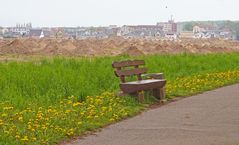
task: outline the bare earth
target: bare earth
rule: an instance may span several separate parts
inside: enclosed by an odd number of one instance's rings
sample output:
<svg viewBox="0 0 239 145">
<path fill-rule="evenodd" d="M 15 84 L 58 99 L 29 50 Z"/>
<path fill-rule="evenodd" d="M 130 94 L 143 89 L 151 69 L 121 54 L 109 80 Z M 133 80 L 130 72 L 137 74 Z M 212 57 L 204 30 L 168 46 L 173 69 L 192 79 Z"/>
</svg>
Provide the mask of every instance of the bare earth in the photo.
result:
<svg viewBox="0 0 239 145">
<path fill-rule="evenodd" d="M 77 140 L 71 143 L 71 145 L 235 145 L 239 144 L 239 84 L 237 85 L 229 86 L 194 96 L 170 103 L 159 108 L 150 110 L 138 116 L 107 127 L 94 135 L 90 135 L 82 139 Z"/>
<path fill-rule="evenodd" d="M 126 39 L 120 38 L 98 39 L 86 39 L 82 40 L 68 39 L 36 39 L 28 38 L 30 39 L 23 38 L 25 39 L 14 39 L 0 40 L 0 56 L 9 54 L 14 55 L 56 55 L 79 56 L 106 56 L 129 55 L 136 56 L 140 55 L 163 54 L 193 53 L 198 53 L 205 54 L 219 52 L 239 52 L 239 41 L 224 40 L 212 39 L 201 39 L 203 40 L 189 39 L 177 40 L 173 41 L 158 39 Z"/>
</svg>

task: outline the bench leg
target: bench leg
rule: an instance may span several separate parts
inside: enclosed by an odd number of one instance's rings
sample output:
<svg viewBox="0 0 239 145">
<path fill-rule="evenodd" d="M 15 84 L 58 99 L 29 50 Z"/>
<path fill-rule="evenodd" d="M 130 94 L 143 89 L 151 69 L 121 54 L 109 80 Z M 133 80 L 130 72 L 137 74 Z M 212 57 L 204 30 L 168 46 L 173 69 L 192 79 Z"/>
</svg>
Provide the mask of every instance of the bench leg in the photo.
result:
<svg viewBox="0 0 239 145">
<path fill-rule="evenodd" d="M 158 89 L 153 89 L 153 96 L 158 99 L 160 100 L 160 90 Z"/>
<path fill-rule="evenodd" d="M 140 92 L 136 92 L 134 93 L 130 93 L 130 96 L 136 97 L 139 102 L 143 102 L 144 100 L 144 93 Z"/>
<path fill-rule="evenodd" d="M 138 101 L 143 102 L 145 98 L 144 95 L 144 91 L 140 91 L 142 92 L 138 92 Z"/>
<path fill-rule="evenodd" d="M 165 101 L 165 87 L 164 87 L 160 89 L 160 99 L 161 101 Z"/>
<path fill-rule="evenodd" d="M 157 89 L 153 89 L 153 96 L 161 101 L 164 101 L 165 99 L 165 88 L 159 88 Z"/>
</svg>

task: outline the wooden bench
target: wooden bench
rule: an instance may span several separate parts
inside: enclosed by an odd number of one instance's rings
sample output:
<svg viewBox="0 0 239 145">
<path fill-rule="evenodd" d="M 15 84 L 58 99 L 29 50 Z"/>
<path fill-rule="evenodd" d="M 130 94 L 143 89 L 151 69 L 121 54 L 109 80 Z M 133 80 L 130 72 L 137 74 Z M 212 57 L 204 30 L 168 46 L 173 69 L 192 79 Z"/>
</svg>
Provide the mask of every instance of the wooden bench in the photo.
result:
<svg viewBox="0 0 239 145">
<path fill-rule="evenodd" d="M 167 80 L 163 79 L 163 75 L 162 73 L 152 74 L 144 74 L 147 72 L 147 68 L 143 67 L 139 67 L 146 64 L 144 60 L 126 60 L 128 61 L 113 62 L 112 66 L 115 70 L 116 77 L 120 77 L 121 83 L 120 82 L 120 87 L 123 93 L 132 95 L 137 97 L 140 98 L 141 93 L 139 92 L 146 90 L 150 90 L 156 98 L 162 101 L 163 101 L 165 97 L 165 93 L 164 89 L 165 87 L 166 81 Z M 126 82 L 126 77 L 130 77 L 131 76 L 137 76 L 137 81 L 134 81 Z"/>
</svg>

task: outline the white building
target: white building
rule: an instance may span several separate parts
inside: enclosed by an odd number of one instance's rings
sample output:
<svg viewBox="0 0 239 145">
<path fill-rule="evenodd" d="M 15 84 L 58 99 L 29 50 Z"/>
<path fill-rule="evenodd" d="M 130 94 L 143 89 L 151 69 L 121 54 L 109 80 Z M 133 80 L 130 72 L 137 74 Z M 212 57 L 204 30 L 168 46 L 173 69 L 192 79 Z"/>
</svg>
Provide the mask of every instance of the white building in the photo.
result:
<svg viewBox="0 0 239 145">
<path fill-rule="evenodd" d="M 127 38 L 136 37 L 161 37 L 163 32 L 162 29 L 162 27 L 157 25 L 126 25 L 122 27 L 121 28 L 118 33 L 118 36 L 122 36 Z"/>
<path fill-rule="evenodd" d="M 163 28 L 163 32 L 165 33 L 172 32 L 177 33 L 178 32 L 177 28 L 178 30 L 178 24 L 173 21 L 174 20 L 170 20 L 167 22 L 161 22 L 157 23 L 157 25 L 162 27 Z"/>
<path fill-rule="evenodd" d="M 2 33 L 3 34 L 4 34 L 10 31 L 8 30 L 10 29 L 4 28 L 3 27 L 1 31 Z"/>
<path fill-rule="evenodd" d="M 15 33 L 19 33 L 21 35 L 25 35 L 29 33 L 31 28 L 32 28 L 32 24 L 30 23 L 25 23 L 23 24 L 16 24 L 16 26 L 14 27 L 9 28 L 9 31 Z"/>
<path fill-rule="evenodd" d="M 165 38 L 169 39 L 170 40 L 176 40 L 178 36 L 177 35 L 176 33 L 170 32 L 172 33 L 167 33 L 165 34 Z"/>
</svg>

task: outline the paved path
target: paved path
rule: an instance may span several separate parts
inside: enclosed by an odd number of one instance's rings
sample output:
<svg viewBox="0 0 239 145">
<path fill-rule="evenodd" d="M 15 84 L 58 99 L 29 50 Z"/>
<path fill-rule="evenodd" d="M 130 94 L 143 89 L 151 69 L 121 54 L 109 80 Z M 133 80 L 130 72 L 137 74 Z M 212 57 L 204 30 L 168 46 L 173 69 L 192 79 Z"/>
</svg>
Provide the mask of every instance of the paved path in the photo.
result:
<svg viewBox="0 0 239 145">
<path fill-rule="evenodd" d="M 107 127 L 100 132 L 72 142 L 72 145 L 239 145 L 239 85 L 234 85 L 215 90 L 167 104 L 167 105 L 154 109 L 148 111 L 138 116 Z"/>
</svg>

